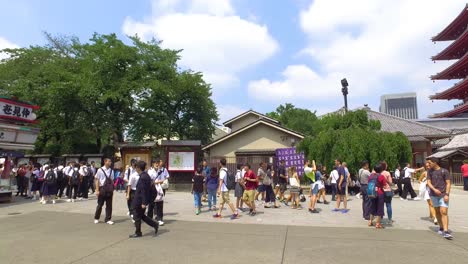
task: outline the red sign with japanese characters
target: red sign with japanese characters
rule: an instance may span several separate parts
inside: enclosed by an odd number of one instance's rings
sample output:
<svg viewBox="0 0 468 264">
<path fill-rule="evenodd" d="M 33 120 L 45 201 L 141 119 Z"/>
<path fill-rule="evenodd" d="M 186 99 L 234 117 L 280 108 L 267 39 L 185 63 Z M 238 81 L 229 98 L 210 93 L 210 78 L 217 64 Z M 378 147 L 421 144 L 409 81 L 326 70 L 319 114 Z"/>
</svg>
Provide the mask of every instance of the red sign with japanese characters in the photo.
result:
<svg viewBox="0 0 468 264">
<path fill-rule="evenodd" d="M 0 98 L 0 119 L 4 119 L 23 122 L 32 123 L 37 123 L 36 118 L 34 111 L 39 109 L 40 107 L 26 103 L 12 100 L 5 98 Z"/>
</svg>

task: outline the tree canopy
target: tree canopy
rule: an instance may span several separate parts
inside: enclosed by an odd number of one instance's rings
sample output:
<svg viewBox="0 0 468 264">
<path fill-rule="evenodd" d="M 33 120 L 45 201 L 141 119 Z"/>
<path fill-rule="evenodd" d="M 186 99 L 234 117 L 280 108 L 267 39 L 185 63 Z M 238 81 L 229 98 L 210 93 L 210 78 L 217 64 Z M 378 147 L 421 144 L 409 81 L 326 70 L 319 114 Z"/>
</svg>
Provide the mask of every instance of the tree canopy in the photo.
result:
<svg viewBox="0 0 468 264">
<path fill-rule="evenodd" d="M 301 132 L 306 135 L 305 139 L 298 144 L 298 151 L 304 151 L 308 159 L 315 160 L 318 164 L 322 164 L 329 169 L 333 168 L 335 159 L 340 159 L 348 164 L 348 168 L 352 174 L 356 174 L 360 167 L 362 161 L 367 160 L 372 165 L 385 160 L 388 164 L 390 169 L 395 169 L 397 165 L 411 160 L 412 156 L 411 144 L 403 133 L 390 133 L 380 131 L 381 125 L 379 121 L 368 119 L 367 112 L 363 110 L 352 111 L 345 113 L 335 113 L 317 118 L 314 113 L 306 109 L 295 108 L 291 103 L 277 108 L 276 112 L 268 113 L 269 117 L 274 118 L 290 129 Z"/>
<path fill-rule="evenodd" d="M 211 139 L 218 117 L 214 103 L 211 98 L 211 86 L 204 81 L 201 73 L 188 70 L 180 70 L 177 64 L 180 58 L 180 51 L 161 48 L 160 42 L 153 40 L 145 42 L 136 37 L 130 37 L 130 44 L 126 44 L 114 34 L 102 35 L 95 33 L 89 41 L 84 43 L 74 37 L 56 37 L 46 33 L 47 45 L 3 50 L 9 56 L 0 62 L 0 95 L 15 96 L 42 106 L 38 113 L 41 131 L 36 144 L 36 152 L 52 154 L 98 152 L 107 144 L 115 145 L 123 141 L 125 136 L 135 140 L 153 140 L 163 138 L 198 139 L 205 143 Z"/>
</svg>

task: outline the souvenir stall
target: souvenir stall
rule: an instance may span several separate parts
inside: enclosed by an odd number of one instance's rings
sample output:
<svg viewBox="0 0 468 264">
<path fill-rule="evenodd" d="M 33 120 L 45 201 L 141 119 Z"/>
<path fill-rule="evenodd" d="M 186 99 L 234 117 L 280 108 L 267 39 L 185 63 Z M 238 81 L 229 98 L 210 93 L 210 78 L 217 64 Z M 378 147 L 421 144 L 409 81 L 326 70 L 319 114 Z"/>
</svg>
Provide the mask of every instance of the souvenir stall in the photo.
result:
<svg viewBox="0 0 468 264">
<path fill-rule="evenodd" d="M 0 201 L 11 201 L 12 191 L 15 187 L 12 178 L 12 171 L 15 166 L 14 161 L 23 158 L 26 150 L 34 150 L 34 144 L 39 133 L 39 129 L 33 126 L 36 122 L 36 116 L 34 112 L 39 109 L 39 107 L 26 102 L 22 102 L 14 98 L 0 97 L 0 173 Z"/>
</svg>

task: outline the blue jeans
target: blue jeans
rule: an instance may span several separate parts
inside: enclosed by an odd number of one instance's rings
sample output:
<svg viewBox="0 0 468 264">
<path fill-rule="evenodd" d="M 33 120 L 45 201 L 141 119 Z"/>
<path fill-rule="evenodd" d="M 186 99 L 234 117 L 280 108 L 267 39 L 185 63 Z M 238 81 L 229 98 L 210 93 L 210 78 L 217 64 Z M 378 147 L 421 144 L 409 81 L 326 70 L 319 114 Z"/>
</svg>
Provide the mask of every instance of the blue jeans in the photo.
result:
<svg viewBox="0 0 468 264">
<path fill-rule="evenodd" d="M 202 193 L 200 192 L 195 192 L 193 193 L 194 197 L 194 202 L 195 208 L 201 208 L 201 201 Z"/>
<path fill-rule="evenodd" d="M 337 200 L 335 198 L 337 191 L 337 185 L 336 183 L 332 183 L 331 185 L 332 189 L 332 199 L 333 201 Z"/>
<path fill-rule="evenodd" d="M 217 200 L 217 189 L 209 189 L 207 190 L 208 194 L 208 207 L 211 208 L 212 206 L 216 206 Z"/>
<path fill-rule="evenodd" d="M 384 198 L 387 211 L 387 216 L 389 220 L 392 220 L 392 199 L 393 193 L 391 192 L 385 192 L 384 196 L 386 197 Z"/>
</svg>

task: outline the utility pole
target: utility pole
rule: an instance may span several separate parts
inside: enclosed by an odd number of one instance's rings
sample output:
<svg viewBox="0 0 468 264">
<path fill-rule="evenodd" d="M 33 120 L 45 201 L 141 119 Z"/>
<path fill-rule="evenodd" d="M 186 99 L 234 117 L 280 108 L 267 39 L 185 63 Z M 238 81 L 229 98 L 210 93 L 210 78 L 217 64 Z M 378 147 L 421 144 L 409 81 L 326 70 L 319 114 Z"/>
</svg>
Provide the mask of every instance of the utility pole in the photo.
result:
<svg viewBox="0 0 468 264">
<path fill-rule="evenodd" d="M 345 112 L 348 112 L 348 104 L 347 100 L 348 90 L 348 83 L 346 79 L 347 78 L 345 78 L 341 80 L 342 89 L 342 93 L 344 97 L 344 106 Z"/>
</svg>

